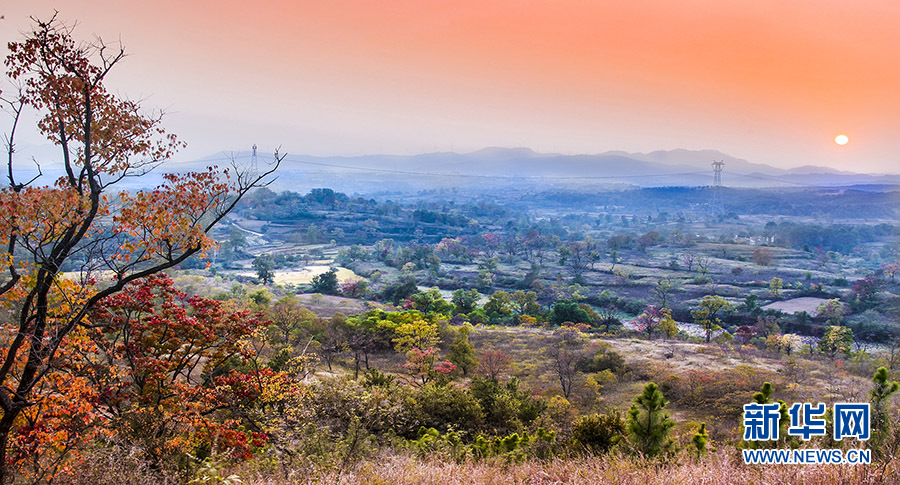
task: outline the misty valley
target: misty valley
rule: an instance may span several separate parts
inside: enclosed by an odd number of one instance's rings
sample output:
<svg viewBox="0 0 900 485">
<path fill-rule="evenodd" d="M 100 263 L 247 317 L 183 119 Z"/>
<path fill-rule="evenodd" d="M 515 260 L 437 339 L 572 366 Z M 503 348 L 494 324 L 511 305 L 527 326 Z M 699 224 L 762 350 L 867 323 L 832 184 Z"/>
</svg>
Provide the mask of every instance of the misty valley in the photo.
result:
<svg viewBox="0 0 900 485">
<path fill-rule="evenodd" d="M 734 2 L 632 4 L 628 2 L 417 2 L 400 7 L 389 2 L 175 2 L 126 2 L 113 6 L 70 0 L 87 22 L 104 19 L 138 39 L 141 68 L 129 70 L 122 42 L 80 31 L 53 9 L 45 17 L 24 15 L 44 0 L 0 6 L 0 27 L 30 28 L 7 36 L 0 100 L 5 164 L 0 199 L 0 485 L 339 484 L 711 484 L 809 483 L 823 485 L 900 483 L 900 176 L 896 171 L 898 78 L 897 63 L 896 12 L 880 5 Z M 173 117 L 123 93 L 145 82 L 175 106 Z M 163 127 L 163 117 L 195 139 L 196 149 Z M 310 156 L 274 148 L 282 139 Z M 251 150 L 207 154 L 239 145 Z M 846 41 L 853 28 L 865 42 Z"/>
</svg>

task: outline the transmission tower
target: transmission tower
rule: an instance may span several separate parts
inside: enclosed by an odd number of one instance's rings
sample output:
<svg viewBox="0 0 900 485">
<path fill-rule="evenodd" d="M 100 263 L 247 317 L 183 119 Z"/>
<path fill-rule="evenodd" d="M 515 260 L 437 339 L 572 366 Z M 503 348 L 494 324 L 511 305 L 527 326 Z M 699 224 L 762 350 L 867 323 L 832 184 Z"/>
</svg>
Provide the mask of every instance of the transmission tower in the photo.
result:
<svg viewBox="0 0 900 485">
<path fill-rule="evenodd" d="M 712 216 L 717 217 L 724 213 L 721 197 L 722 177 L 722 173 L 724 165 L 724 161 L 713 161 L 712 165 L 714 174 L 710 207 L 710 212 Z"/>
<path fill-rule="evenodd" d="M 253 143 L 252 150 L 251 167 L 252 173 L 254 176 L 258 173 L 257 160 L 257 145 Z"/>
</svg>

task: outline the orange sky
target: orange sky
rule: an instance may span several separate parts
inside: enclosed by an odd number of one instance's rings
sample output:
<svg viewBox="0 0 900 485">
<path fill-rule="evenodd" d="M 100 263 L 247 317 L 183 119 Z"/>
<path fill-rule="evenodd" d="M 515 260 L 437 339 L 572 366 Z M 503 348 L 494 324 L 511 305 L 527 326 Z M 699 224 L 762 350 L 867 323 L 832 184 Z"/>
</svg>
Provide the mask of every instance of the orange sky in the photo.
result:
<svg viewBox="0 0 900 485">
<path fill-rule="evenodd" d="M 131 55 L 111 84 L 122 92 L 171 111 L 166 125 L 191 145 L 181 157 L 195 158 L 222 150 L 244 149 L 255 142 L 267 150 L 279 144 L 293 154 L 415 153 L 439 150 L 469 151 L 489 146 L 527 146 L 543 152 L 592 153 L 610 150 L 645 151 L 676 148 L 712 148 L 753 161 L 785 167 L 813 164 L 858 171 L 900 173 L 900 1 L 752 0 L 511 1 L 343 0 L 289 2 L 207 1 L 15 1 L 0 6 L 0 33 L 5 41 L 28 27 L 27 15 L 47 16 L 56 7 L 62 18 L 80 21 L 79 34 L 97 33 L 110 40 L 120 36 Z M 840 148 L 831 141 L 839 133 L 850 135 L 850 144 Z"/>
</svg>

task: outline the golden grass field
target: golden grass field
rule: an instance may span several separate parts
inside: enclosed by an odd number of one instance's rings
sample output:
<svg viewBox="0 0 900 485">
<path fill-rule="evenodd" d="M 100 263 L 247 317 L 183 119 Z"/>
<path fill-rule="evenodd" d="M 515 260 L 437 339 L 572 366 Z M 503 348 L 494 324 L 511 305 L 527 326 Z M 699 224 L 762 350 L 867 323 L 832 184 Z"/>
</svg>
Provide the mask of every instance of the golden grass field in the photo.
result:
<svg viewBox="0 0 900 485">
<path fill-rule="evenodd" d="M 297 269 L 293 269 L 287 270 L 283 269 L 275 270 L 274 284 L 285 285 L 291 284 L 295 285 L 306 284 L 310 284 L 314 276 L 327 272 L 331 266 L 325 265 L 312 265 Z M 338 279 L 341 282 L 354 279 L 359 280 L 364 279 L 351 270 L 343 267 L 335 267 Z M 256 277 L 256 273 L 252 271 L 239 271 L 234 273 L 241 276 Z"/>
<path fill-rule="evenodd" d="M 386 453 L 361 462 L 344 471 L 330 471 L 314 477 L 297 474 L 277 477 L 251 474 L 240 476 L 245 484 L 270 485 L 287 483 L 372 484 L 473 485 L 477 484 L 492 485 L 519 484 L 525 485 L 590 484 L 646 485 L 653 484 L 688 485 L 733 485 L 806 484 L 824 485 L 875 484 L 900 484 L 900 463 L 895 459 L 883 465 L 862 465 L 848 466 L 826 465 L 786 465 L 780 466 L 744 465 L 739 450 L 728 446 L 700 460 L 683 457 L 676 463 L 662 463 L 616 454 L 604 456 L 527 462 L 509 464 L 489 461 L 460 463 L 436 459 L 422 459 L 406 454 Z"/>
</svg>

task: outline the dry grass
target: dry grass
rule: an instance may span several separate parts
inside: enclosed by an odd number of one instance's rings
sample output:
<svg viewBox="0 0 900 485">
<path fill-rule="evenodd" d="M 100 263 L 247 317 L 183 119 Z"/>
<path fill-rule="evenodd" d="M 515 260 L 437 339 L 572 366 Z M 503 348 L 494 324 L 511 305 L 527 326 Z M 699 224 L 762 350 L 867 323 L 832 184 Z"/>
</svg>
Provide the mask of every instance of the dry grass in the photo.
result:
<svg viewBox="0 0 900 485">
<path fill-rule="evenodd" d="M 704 484 L 708 485 L 741 484 L 820 484 L 824 485 L 900 483 L 900 465 L 897 460 L 881 465 L 838 466 L 832 465 L 747 466 L 742 463 L 739 450 L 726 448 L 700 461 L 683 458 L 680 463 L 661 464 L 619 455 L 593 458 L 559 459 L 509 464 L 492 462 L 460 463 L 431 459 L 420 459 L 410 455 L 390 453 L 357 464 L 345 472 L 334 471 L 315 475 L 281 477 L 243 476 L 244 483 L 262 485 L 281 483 L 388 484 L 424 484 L 445 485 L 466 484 L 567 484 L 604 483 L 628 485 L 667 484 Z"/>
<path fill-rule="evenodd" d="M 665 386 L 679 383 L 680 395 L 671 388 L 663 391 L 670 400 L 668 411 L 679 423 L 677 431 L 683 434 L 693 431 L 700 422 L 706 422 L 714 440 L 726 440 L 735 435 L 740 409 L 735 403 L 748 403 L 765 380 L 776 384 L 776 397 L 791 402 L 857 402 L 866 400 L 870 382 L 871 370 L 853 371 L 848 364 L 845 370 L 836 370 L 833 361 L 797 356 L 793 359 L 755 349 L 736 346 L 732 349 L 720 346 L 659 339 L 649 341 L 642 338 L 606 338 L 590 340 L 603 342 L 626 359 L 627 372 L 617 382 L 605 384 L 598 396 L 583 387 L 585 376 L 580 377 L 569 400 L 581 413 L 602 412 L 612 408 L 626 410 L 647 382 L 652 381 Z M 549 366 L 549 355 L 540 349 L 549 345 L 551 332 L 547 329 L 514 327 L 478 328 L 470 335 L 470 341 L 479 349 L 496 348 L 512 357 L 511 375 L 520 379 L 524 387 L 544 397 L 561 394 L 558 379 Z M 689 391 L 694 383 L 701 387 L 696 394 Z M 720 395 L 710 389 L 723 390 Z"/>
<path fill-rule="evenodd" d="M 300 304 L 313 312 L 319 317 L 328 318 L 339 312 L 348 315 L 358 314 L 366 311 L 369 307 L 366 301 L 361 300 L 331 295 L 313 294 L 296 295 Z"/>
<path fill-rule="evenodd" d="M 672 372 L 681 372 L 689 370 L 702 369 L 713 370 L 724 372 L 739 365 L 747 365 L 776 372 L 783 365 L 778 359 L 770 359 L 757 356 L 738 356 L 734 354 L 722 351 L 714 345 L 698 344 L 680 341 L 656 339 L 652 341 L 634 338 L 632 339 L 605 339 L 607 343 L 611 344 L 613 350 L 620 353 L 635 364 L 649 366 L 663 362 L 666 368 Z"/>
<path fill-rule="evenodd" d="M 295 284 L 310 284 L 314 276 L 327 272 L 331 266 L 325 264 L 320 265 L 312 265 L 297 269 L 279 269 L 275 270 L 274 283 L 280 285 Z M 338 280 L 341 282 L 348 280 L 361 280 L 362 278 L 351 270 L 343 267 L 335 267 Z M 238 271 L 229 273 L 232 274 L 250 277 L 255 277 L 256 273 L 252 271 Z"/>
<path fill-rule="evenodd" d="M 808 297 L 801 297 L 788 300 L 778 301 L 761 307 L 766 310 L 771 309 L 779 310 L 787 314 L 791 314 L 803 311 L 812 316 L 816 316 L 819 305 L 826 302 L 828 300 L 822 298 Z"/>
</svg>

